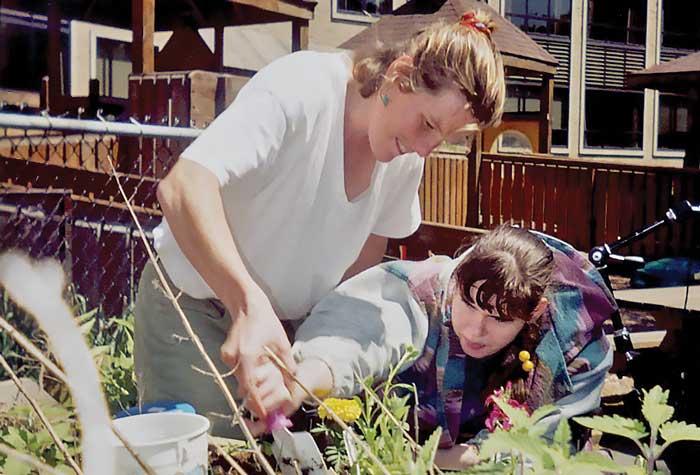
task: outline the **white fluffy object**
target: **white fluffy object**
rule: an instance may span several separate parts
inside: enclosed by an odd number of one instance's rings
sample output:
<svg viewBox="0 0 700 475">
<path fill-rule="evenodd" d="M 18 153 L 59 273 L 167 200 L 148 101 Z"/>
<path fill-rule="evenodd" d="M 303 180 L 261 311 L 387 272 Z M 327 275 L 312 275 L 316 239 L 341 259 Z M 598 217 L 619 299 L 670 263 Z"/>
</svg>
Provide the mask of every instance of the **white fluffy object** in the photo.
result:
<svg viewBox="0 0 700 475">
<path fill-rule="evenodd" d="M 14 301 L 34 316 L 48 337 L 53 351 L 65 371 L 82 429 L 82 455 L 84 475 L 114 475 L 114 454 L 110 443 L 112 439 L 109 414 L 99 380 L 98 373 L 90 354 L 88 347 L 69 307 L 63 298 L 65 283 L 64 273 L 59 263 L 53 260 L 33 261 L 17 252 L 11 252 L 0 256 L 0 281 Z"/>
</svg>

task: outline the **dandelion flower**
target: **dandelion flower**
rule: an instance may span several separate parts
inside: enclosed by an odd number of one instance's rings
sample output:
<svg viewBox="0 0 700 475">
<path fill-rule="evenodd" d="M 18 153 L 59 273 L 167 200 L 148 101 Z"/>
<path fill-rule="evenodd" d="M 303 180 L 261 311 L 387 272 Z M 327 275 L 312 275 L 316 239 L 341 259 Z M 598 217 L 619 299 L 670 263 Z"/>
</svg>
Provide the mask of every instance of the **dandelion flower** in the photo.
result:
<svg viewBox="0 0 700 475">
<path fill-rule="evenodd" d="M 358 402 L 354 399 L 327 398 L 323 401 L 326 406 L 346 423 L 353 423 L 360 417 L 362 410 Z M 321 419 L 328 419 L 331 417 L 325 407 L 320 406 L 318 410 L 318 414 Z"/>
</svg>

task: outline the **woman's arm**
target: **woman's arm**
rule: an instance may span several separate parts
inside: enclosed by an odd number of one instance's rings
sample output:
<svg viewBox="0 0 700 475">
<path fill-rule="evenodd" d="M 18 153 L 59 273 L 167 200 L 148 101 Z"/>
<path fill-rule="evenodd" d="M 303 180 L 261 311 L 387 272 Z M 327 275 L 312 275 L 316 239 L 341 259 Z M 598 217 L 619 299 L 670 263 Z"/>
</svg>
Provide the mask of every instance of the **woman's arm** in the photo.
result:
<svg viewBox="0 0 700 475">
<path fill-rule="evenodd" d="M 180 159 L 157 189 L 158 198 L 171 230 L 183 253 L 226 307 L 233 319 L 225 342 L 221 348 L 221 359 L 230 367 L 237 367 L 236 375 L 243 393 L 249 393 L 250 409 L 263 417 L 265 413 L 264 395 L 260 393 L 252 382 L 259 358 L 265 354 L 264 346 L 273 349 L 291 368 L 295 367 L 291 354 L 289 341 L 267 297 L 251 277 L 241 258 L 225 216 L 220 190 L 220 183 L 215 174 L 203 166 L 187 159 Z M 280 373 L 277 377 L 282 384 Z"/>
<path fill-rule="evenodd" d="M 379 235 L 371 234 L 367 239 L 361 250 L 360 254 L 353 264 L 347 269 L 341 280 L 344 281 L 365 270 L 381 262 L 386 250 L 388 238 Z"/>
</svg>

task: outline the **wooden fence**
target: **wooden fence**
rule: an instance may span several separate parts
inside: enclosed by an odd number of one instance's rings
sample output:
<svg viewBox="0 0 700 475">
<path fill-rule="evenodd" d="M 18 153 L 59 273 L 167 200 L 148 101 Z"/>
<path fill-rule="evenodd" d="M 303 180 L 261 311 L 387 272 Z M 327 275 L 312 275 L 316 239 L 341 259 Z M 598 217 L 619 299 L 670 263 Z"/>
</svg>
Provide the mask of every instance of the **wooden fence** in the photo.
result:
<svg viewBox="0 0 700 475">
<path fill-rule="evenodd" d="M 700 170 L 613 164 L 591 160 L 558 159 L 547 157 L 482 154 L 477 172 L 476 160 L 457 154 L 437 153 L 427 159 L 420 194 L 424 220 L 432 223 L 490 229 L 502 223 L 514 223 L 554 235 L 582 250 L 587 250 L 598 244 L 611 242 L 664 217 L 666 210 L 681 201 L 700 202 Z M 628 252 L 655 258 L 668 256 L 697 255 L 700 244 L 700 217 L 660 230 L 634 245 Z"/>
</svg>

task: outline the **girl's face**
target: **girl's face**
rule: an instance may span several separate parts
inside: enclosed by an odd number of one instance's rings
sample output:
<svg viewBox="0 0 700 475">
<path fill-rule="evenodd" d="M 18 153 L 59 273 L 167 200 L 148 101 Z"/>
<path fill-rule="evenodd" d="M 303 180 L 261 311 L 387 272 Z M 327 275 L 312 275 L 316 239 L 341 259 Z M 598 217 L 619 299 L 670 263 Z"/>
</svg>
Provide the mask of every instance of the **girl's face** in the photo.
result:
<svg viewBox="0 0 700 475">
<path fill-rule="evenodd" d="M 423 91 L 403 92 L 394 81 L 381 89 L 376 96 L 368 121 L 370 146 L 376 160 L 387 163 L 397 156 L 414 152 L 423 157 L 427 157 L 433 149 L 446 140 L 451 140 L 467 126 L 478 123 L 469 108 L 465 109 L 466 99 L 456 88 L 447 88 L 433 93 Z M 382 94 L 387 97 L 386 106 L 382 101 Z"/>
<path fill-rule="evenodd" d="M 524 327 L 525 322 L 519 319 L 503 320 L 497 312 L 489 312 L 475 305 L 477 300 L 476 295 L 479 287 L 486 281 L 482 280 L 476 282 L 470 289 L 471 297 L 475 304 L 471 305 L 464 301 L 461 295 L 456 292 L 452 304 L 452 315 L 451 322 L 455 333 L 459 338 L 462 349 L 468 356 L 479 359 L 494 355 L 510 344 Z"/>
</svg>

